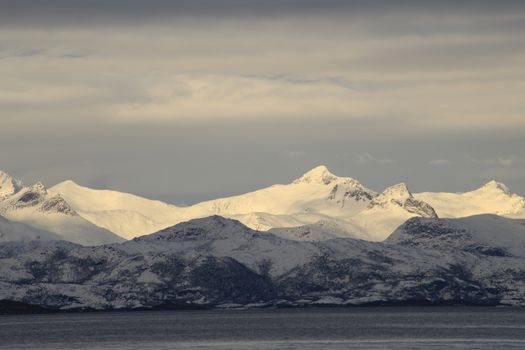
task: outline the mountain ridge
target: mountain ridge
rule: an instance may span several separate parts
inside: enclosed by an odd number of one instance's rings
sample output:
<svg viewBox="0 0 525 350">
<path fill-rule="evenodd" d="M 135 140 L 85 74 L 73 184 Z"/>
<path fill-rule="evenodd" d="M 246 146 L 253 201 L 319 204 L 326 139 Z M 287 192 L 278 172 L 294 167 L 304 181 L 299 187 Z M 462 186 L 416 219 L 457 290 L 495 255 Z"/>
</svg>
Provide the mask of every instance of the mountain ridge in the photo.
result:
<svg viewBox="0 0 525 350">
<path fill-rule="evenodd" d="M 37 182 L 30 186 L 23 186 L 21 181 L 15 180 L 13 181 L 21 186 L 11 193 L 0 197 L 0 215 L 12 222 L 19 222 L 33 228 L 27 228 L 28 232 L 38 230 L 48 233 L 39 235 L 47 236 L 52 234 L 69 241 L 86 245 L 95 245 L 123 241 L 120 237 L 111 232 L 92 223 L 79 215 L 60 194 L 49 191 L 42 182 Z M 12 235 L 8 236 L 16 240 Z M 25 235 L 20 233 L 22 238 Z"/>
<path fill-rule="evenodd" d="M 334 175 L 326 166 L 322 165 L 313 168 L 289 183 L 274 185 L 240 195 L 201 202 L 187 207 L 180 207 L 166 203 L 112 190 L 97 190 L 82 186 L 70 180 L 63 181 L 47 190 L 52 195 L 58 195 L 48 209 L 55 207 L 65 211 L 69 208 L 74 213 L 91 224 L 127 239 L 154 232 L 181 222 L 195 218 L 219 215 L 239 220 L 253 229 L 268 231 L 277 228 L 289 228 L 331 221 L 334 225 L 347 231 L 349 237 L 378 241 L 383 240 L 401 224 L 412 217 L 457 217 L 488 213 L 518 218 L 525 217 L 525 198 L 511 193 L 507 186 L 497 181 L 491 181 L 472 191 L 461 193 L 438 193 L 432 192 L 412 193 L 404 182 L 391 186 L 379 193 L 369 189 L 353 178 Z"/>
<path fill-rule="evenodd" d="M 520 220 L 486 215 L 461 219 L 412 218 L 385 242 L 373 242 L 341 237 L 317 241 L 290 240 L 271 233 L 254 231 L 238 221 L 217 216 L 193 220 L 175 225 L 159 232 L 121 243 L 91 247 L 86 247 L 62 241 L 3 242 L 0 246 L 0 300 L 9 300 L 59 310 L 81 309 L 108 310 L 158 307 L 167 303 L 192 307 L 241 307 L 351 305 L 424 303 L 428 304 L 493 305 L 525 305 L 525 285 L 520 277 L 525 274 L 525 246 L 511 247 L 507 241 L 499 242 L 497 231 L 485 229 L 487 219 L 514 229 L 508 236 L 525 236 L 525 227 Z"/>
</svg>

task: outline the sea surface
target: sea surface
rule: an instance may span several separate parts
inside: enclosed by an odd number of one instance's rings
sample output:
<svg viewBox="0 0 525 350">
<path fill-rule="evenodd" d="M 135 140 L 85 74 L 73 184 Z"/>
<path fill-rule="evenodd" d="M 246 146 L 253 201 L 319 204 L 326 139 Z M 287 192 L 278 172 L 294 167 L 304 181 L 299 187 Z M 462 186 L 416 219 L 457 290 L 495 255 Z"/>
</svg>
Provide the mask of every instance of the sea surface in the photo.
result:
<svg viewBox="0 0 525 350">
<path fill-rule="evenodd" d="M 0 349 L 219 349 L 443 349 L 525 349 L 525 309 L 515 308 L 454 307 L 372 307 L 368 308 L 342 308 L 188 311 L 152 311 L 0 316 Z"/>
</svg>

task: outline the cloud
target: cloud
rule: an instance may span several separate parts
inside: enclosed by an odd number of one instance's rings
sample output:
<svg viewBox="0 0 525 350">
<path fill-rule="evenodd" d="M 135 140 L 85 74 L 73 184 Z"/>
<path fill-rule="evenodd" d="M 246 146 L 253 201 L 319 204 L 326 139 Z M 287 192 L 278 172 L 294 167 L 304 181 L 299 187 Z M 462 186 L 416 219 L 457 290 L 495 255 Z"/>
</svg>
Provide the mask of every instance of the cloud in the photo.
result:
<svg viewBox="0 0 525 350">
<path fill-rule="evenodd" d="M 122 121 L 164 120 L 241 119 L 276 118 L 280 119 L 318 117 L 322 115 L 334 117 L 348 116 L 357 117 L 369 113 L 369 105 L 365 103 L 350 89 L 324 81 L 296 81 L 272 78 L 223 75 L 177 75 L 167 79 L 162 79 L 146 87 L 148 98 L 141 102 L 134 101 L 113 106 L 113 114 L 116 119 Z"/>
<path fill-rule="evenodd" d="M 514 13 L 524 10 L 523 2 L 516 0 L 491 1 L 487 0 L 464 0 L 460 1 L 444 0 L 439 1 L 427 0 L 423 1 L 411 0 L 379 0 L 375 1 L 355 0 L 268 0 L 264 1 L 250 0 L 243 1 L 231 0 L 151 0 L 147 2 L 134 0 L 48 0 L 44 2 L 37 0 L 16 0 L 3 3 L 0 21 L 3 25 L 48 26 L 67 25 L 71 26 L 102 25 L 113 26 L 125 23 L 142 24 L 163 21 L 178 20 L 185 18 L 209 20 L 214 18 L 231 19 L 245 18 L 252 20 L 269 17 L 296 16 L 300 17 L 333 14 L 342 15 L 349 20 L 354 20 L 371 15 L 390 14 L 382 21 L 388 22 L 389 18 L 397 14 L 406 14 L 411 17 L 420 17 L 425 13 L 433 13 L 446 20 L 445 14 L 450 14 L 452 10 L 455 15 L 474 14 L 489 14 L 493 16 L 503 13 Z M 382 22 L 377 22 L 373 25 L 379 27 Z"/>
<path fill-rule="evenodd" d="M 358 162 L 363 164 L 366 163 L 372 162 L 374 159 L 374 157 L 369 153 L 365 153 L 361 154 L 358 154 L 357 156 Z"/>
<path fill-rule="evenodd" d="M 438 35 L 430 37 L 404 36 L 388 40 L 357 35 L 351 41 L 337 33 L 324 33 L 320 22 L 310 28 L 302 27 L 303 34 L 289 23 L 281 23 L 277 26 L 249 25 L 241 33 L 225 25 L 209 30 L 158 27 L 145 29 L 132 35 L 125 31 L 115 30 L 102 34 L 96 30 L 58 31 L 51 36 L 39 31 L 17 30 L 0 32 L 0 39 L 3 43 L 0 88 L 4 100 L 25 91 L 24 102 L 35 107 L 44 100 L 38 91 L 79 90 L 99 91 L 98 98 L 86 98 L 89 104 L 81 105 L 76 98 L 61 106 L 42 106 L 38 110 L 39 118 L 53 118 L 57 115 L 68 115 L 74 118 L 82 111 L 91 118 L 124 122 L 167 122 L 215 120 L 293 120 L 313 118 L 353 120 L 367 118 L 372 121 L 386 118 L 407 126 L 406 130 L 453 130 L 525 127 L 525 102 L 519 93 L 525 89 L 524 71 L 520 58 L 525 52 L 525 45 L 515 38 Z M 18 47 L 36 47 L 37 42 L 43 49 L 22 57 L 16 54 Z M 440 60 L 438 52 L 457 52 L 461 46 L 467 46 L 456 59 Z M 13 114 L 6 106 L 0 106 L 0 112 L 5 115 Z M 18 115 L 36 113 L 29 108 L 17 111 Z M 309 40 L 301 40 L 305 32 L 309 33 Z M 341 32 L 349 30 L 341 24 Z M 486 61 L 479 61 L 477 57 L 484 57 Z M 404 51 L 413 53 L 408 58 Z"/>
<path fill-rule="evenodd" d="M 525 163 L 525 159 L 522 158 L 516 155 L 510 155 L 494 157 L 476 157 L 466 154 L 466 160 L 471 163 L 475 164 L 479 164 L 487 166 L 511 167 L 520 163 Z"/>
<path fill-rule="evenodd" d="M 148 4 L 138 1 L 58 1 L 42 2 L 22 0 L 6 5 L 0 15 L 0 56 L 2 60 L 0 67 L 0 111 L 2 115 L 53 120 L 62 118 L 113 121 L 124 123 L 258 122 L 262 120 L 296 122 L 312 119 L 354 122 L 366 120 L 371 124 L 387 119 L 406 133 L 506 129 L 525 128 L 525 101 L 520 94 L 525 88 L 524 56 L 525 3 L 516 1 L 490 2 L 461 2 L 450 9 L 451 2 L 380 1 L 376 2 L 356 1 L 245 1 L 175 1 L 155 0 Z M 89 24 L 58 25 L 83 15 Z M 53 30 L 41 30 L 40 24 L 54 26 Z M 30 19 L 35 22 L 31 25 L 16 25 Z"/>
<path fill-rule="evenodd" d="M 357 154 L 356 156 L 359 163 L 364 164 L 371 163 L 388 164 L 392 164 L 396 162 L 394 159 L 388 158 L 377 158 L 372 155 L 372 154 L 368 153 L 364 152 L 366 153 Z"/>
<path fill-rule="evenodd" d="M 47 87 L 43 86 L 27 87 L 19 89 L 3 89 L 0 85 L 0 101 L 4 106 L 13 105 L 23 106 L 29 109 L 31 105 L 36 105 L 41 106 L 45 104 L 55 104 L 67 101 L 81 100 L 86 98 L 99 96 L 100 91 L 90 87 L 72 86 Z"/>
<path fill-rule="evenodd" d="M 432 160 L 427 163 L 428 165 L 433 166 L 440 166 L 447 165 L 451 164 L 451 161 L 447 159 L 435 159 L 437 160 Z"/>
<path fill-rule="evenodd" d="M 502 166 L 511 166 L 515 164 L 518 160 L 518 159 L 516 156 L 512 155 L 511 156 L 505 157 L 498 157 L 497 159 L 497 163 Z"/>
<path fill-rule="evenodd" d="M 171 188 L 177 201 L 194 202 L 196 193 L 203 199 L 283 181 L 276 176 L 286 168 L 291 180 L 309 160 L 330 164 L 378 189 L 395 181 L 406 181 L 423 190 L 462 190 L 471 186 L 473 177 L 492 173 L 511 177 L 523 194 L 525 163 L 518 150 L 525 149 L 525 98 L 525 2 L 504 0 L 427 1 L 405 0 L 267 0 L 150 0 L 30 0 L 0 1 L 0 160 L 8 167 L 39 181 L 39 169 L 45 169 L 45 181 L 52 183 L 70 177 L 90 182 L 102 173 L 115 188 L 158 195 Z M 458 157 L 471 151 L 472 160 Z M 455 166 L 444 166 L 443 159 L 449 159 Z M 459 181 L 460 174 L 472 171 Z"/>
</svg>

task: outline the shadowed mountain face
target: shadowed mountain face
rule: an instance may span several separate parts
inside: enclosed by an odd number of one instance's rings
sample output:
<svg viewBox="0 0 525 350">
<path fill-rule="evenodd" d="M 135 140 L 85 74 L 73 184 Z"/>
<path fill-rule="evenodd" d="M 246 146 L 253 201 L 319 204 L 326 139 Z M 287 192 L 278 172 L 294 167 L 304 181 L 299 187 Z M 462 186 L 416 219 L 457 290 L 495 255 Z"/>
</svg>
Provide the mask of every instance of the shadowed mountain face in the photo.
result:
<svg viewBox="0 0 525 350">
<path fill-rule="evenodd" d="M 62 240 L 62 237 L 56 234 L 46 231 L 37 229 L 28 225 L 22 223 L 12 222 L 1 216 L 0 217 L 0 242 L 5 241 L 19 241 L 42 240 Z"/>
<path fill-rule="evenodd" d="M 80 307 L 110 309 L 172 305 L 225 307 L 235 305 L 315 305 L 328 304 L 347 305 L 377 303 L 487 304 L 525 305 L 525 244 L 525 225 L 523 221 L 490 216 L 481 216 L 462 219 L 413 218 L 403 225 L 384 243 L 369 242 L 347 238 L 338 238 L 319 241 L 300 241 L 281 238 L 271 233 L 254 231 L 234 220 L 215 216 L 182 223 L 154 234 L 137 238 L 129 242 L 95 247 L 85 247 L 62 241 L 5 242 L 0 245 L 0 299 L 63 309 Z"/>
</svg>

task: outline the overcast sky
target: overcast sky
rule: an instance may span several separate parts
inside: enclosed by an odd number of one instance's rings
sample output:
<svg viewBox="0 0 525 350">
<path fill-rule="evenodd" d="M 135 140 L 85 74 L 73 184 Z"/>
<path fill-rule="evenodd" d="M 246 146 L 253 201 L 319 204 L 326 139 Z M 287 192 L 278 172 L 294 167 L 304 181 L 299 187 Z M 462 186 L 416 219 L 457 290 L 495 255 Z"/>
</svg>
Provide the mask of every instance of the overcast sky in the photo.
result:
<svg viewBox="0 0 525 350">
<path fill-rule="evenodd" d="M 94 188 L 111 188 L 182 204 L 240 193 L 277 183 L 289 182 L 317 164 L 325 164 L 337 175 L 352 176 L 376 191 L 404 180 L 411 190 L 463 191 L 473 189 L 494 178 L 505 183 L 515 192 L 525 195 L 525 1 L 479 1 L 205 0 L 181 1 L 155 0 L 50 0 L 0 0 L 0 168 L 29 183 L 39 180 L 50 186 L 68 178 Z"/>
</svg>

